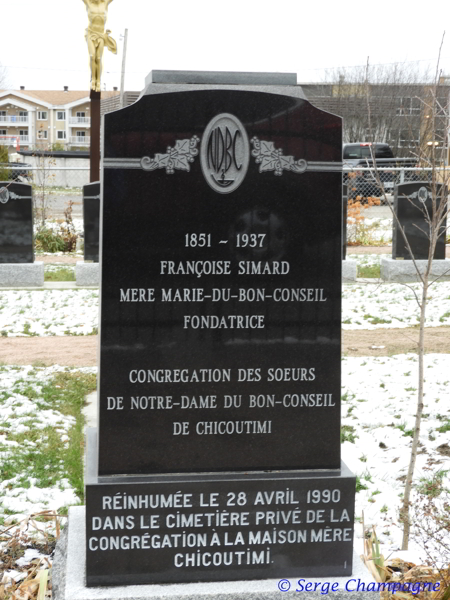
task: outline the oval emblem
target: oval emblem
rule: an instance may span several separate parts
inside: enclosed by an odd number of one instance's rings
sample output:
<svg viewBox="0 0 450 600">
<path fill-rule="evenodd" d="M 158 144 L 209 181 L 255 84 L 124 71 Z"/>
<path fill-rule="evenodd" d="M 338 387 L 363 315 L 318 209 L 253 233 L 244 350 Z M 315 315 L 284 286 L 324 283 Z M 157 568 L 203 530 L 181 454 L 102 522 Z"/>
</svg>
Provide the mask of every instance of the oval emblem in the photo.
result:
<svg viewBox="0 0 450 600">
<path fill-rule="evenodd" d="M 233 192 L 239 187 L 246 175 L 249 166 L 250 152 L 248 137 L 242 124 L 233 114 L 223 113 L 213 118 L 207 126 L 202 139 L 200 151 L 200 160 L 203 173 L 208 185 L 216 192 L 226 194 Z"/>
<path fill-rule="evenodd" d="M 428 197 L 428 192 L 427 188 L 423 187 L 421 187 L 418 192 L 418 197 L 420 201 L 420 202 L 424 203 L 427 201 Z"/>
</svg>

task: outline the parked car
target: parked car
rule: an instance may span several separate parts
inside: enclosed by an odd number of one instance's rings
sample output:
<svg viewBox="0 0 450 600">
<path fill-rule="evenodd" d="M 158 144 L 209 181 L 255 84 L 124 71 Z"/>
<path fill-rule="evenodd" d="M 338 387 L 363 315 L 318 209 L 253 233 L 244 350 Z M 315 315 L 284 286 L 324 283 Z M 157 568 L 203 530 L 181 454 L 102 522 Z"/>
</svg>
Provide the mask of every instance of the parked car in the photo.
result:
<svg viewBox="0 0 450 600">
<path fill-rule="evenodd" d="M 348 143 L 343 145 L 343 161 L 344 167 L 352 167 L 360 164 L 362 167 L 368 158 L 368 160 L 372 160 L 372 151 L 373 151 L 376 159 L 390 159 L 394 158 L 393 152 L 389 145 L 384 143 L 379 143 L 361 142 L 359 143 Z"/>
<path fill-rule="evenodd" d="M 393 193 L 395 183 L 396 171 L 384 170 L 388 167 L 397 168 L 403 166 L 409 167 L 416 166 L 417 160 L 414 158 L 395 158 L 392 149 L 388 144 L 382 143 L 376 143 L 363 142 L 359 143 L 354 143 L 344 144 L 343 149 L 344 183 L 348 184 L 348 198 L 351 199 L 359 198 L 364 200 L 370 197 L 380 198 L 384 193 L 389 194 Z M 358 170 L 358 167 L 364 168 L 373 166 L 372 152 L 375 158 L 376 166 L 384 168 L 378 173 L 384 189 L 381 189 L 376 180 L 373 172 Z"/>
</svg>

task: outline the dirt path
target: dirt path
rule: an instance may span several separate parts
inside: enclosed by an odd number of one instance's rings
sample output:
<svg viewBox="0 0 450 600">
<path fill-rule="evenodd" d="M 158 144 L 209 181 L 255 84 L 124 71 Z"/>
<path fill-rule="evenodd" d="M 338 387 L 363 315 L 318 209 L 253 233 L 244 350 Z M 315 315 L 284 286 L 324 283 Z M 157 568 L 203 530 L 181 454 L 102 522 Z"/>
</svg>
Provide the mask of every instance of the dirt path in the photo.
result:
<svg viewBox="0 0 450 600">
<path fill-rule="evenodd" d="M 17 365 L 22 364 L 33 364 L 37 366 L 48 366 L 54 364 L 65 366 L 95 366 L 97 362 L 97 336 L 65 336 L 61 337 L 0 338 L 0 363 Z M 344 330 L 343 335 L 343 353 L 348 356 L 384 356 L 415 351 L 418 334 L 418 329 L 379 329 L 371 331 L 353 331 Z M 438 328 L 429 328 L 426 333 L 426 352 L 441 353 L 450 353 L 450 327 L 440 327 Z"/>
</svg>

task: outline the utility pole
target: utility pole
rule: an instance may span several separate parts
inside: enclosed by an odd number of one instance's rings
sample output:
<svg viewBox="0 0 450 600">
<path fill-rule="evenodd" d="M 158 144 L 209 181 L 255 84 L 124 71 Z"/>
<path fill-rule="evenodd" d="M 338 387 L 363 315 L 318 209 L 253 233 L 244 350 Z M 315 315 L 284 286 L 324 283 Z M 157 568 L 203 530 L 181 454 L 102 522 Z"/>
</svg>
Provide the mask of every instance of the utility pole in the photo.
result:
<svg viewBox="0 0 450 600">
<path fill-rule="evenodd" d="M 122 108 L 124 105 L 124 83 L 125 75 L 126 55 L 127 45 L 128 29 L 125 29 L 123 45 L 123 49 L 122 66 L 121 75 L 120 98 L 120 107 Z"/>
</svg>

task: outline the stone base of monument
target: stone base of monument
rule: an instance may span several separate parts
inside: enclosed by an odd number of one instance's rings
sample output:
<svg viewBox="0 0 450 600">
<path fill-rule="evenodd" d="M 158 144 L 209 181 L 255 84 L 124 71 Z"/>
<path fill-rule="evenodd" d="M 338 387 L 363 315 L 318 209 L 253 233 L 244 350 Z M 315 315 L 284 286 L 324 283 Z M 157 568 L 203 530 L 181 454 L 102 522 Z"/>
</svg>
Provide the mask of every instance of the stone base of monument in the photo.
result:
<svg viewBox="0 0 450 600">
<path fill-rule="evenodd" d="M 342 278 L 344 282 L 349 281 L 356 281 L 357 277 L 357 261 L 347 259 L 342 261 Z"/>
<path fill-rule="evenodd" d="M 250 580 L 276 578 L 352 576 L 355 478 L 343 462 L 340 469 L 171 474 L 112 476 L 98 476 L 97 429 L 87 429 L 86 484 L 86 545 L 76 545 L 78 554 L 86 554 L 86 583 L 89 587 L 119 585 Z"/>
<path fill-rule="evenodd" d="M 416 282 L 420 281 L 416 269 L 412 260 L 396 260 L 389 257 L 383 257 L 381 260 L 381 277 L 384 281 L 391 282 Z M 440 278 L 441 281 L 450 280 L 450 258 L 443 260 L 433 260 L 431 275 L 432 279 Z M 424 273 L 427 265 L 427 260 L 417 260 L 416 263 L 421 273 Z"/>
<path fill-rule="evenodd" d="M 75 275 L 76 273 L 76 286 L 99 286 L 100 280 L 100 268 L 99 263 L 91 263 L 80 261 L 76 263 Z"/>
<path fill-rule="evenodd" d="M 44 262 L 35 262 L 33 263 L 8 263 L 0 264 L 0 287 L 42 287 L 44 284 Z"/>
<path fill-rule="evenodd" d="M 68 523 L 57 545 L 52 568 L 53 600 L 162 600 L 234 600 L 277 600 L 281 598 L 280 591 L 292 591 L 285 596 L 291 597 L 297 590 L 302 592 L 302 599 L 323 598 L 328 586 L 329 594 L 336 600 L 364 598 L 373 598 L 373 592 L 361 591 L 364 583 L 364 590 L 373 580 L 369 572 L 361 560 L 357 547 L 353 552 L 353 566 L 351 575 L 343 577 L 334 576 L 318 578 L 305 577 L 301 568 L 296 569 L 296 574 L 288 579 L 277 578 L 247 581 L 243 580 L 199 583 L 136 585 L 136 581 L 131 580 L 128 586 L 87 587 L 85 582 L 86 574 L 86 555 L 84 551 L 86 539 L 85 526 L 85 507 L 70 507 Z M 305 589 L 308 583 L 308 591 L 302 591 L 299 587 L 299 579 L 304 579 L 300 583 Z M 355 593 L 359 584 L 359 591 Z"/>
</svg>

